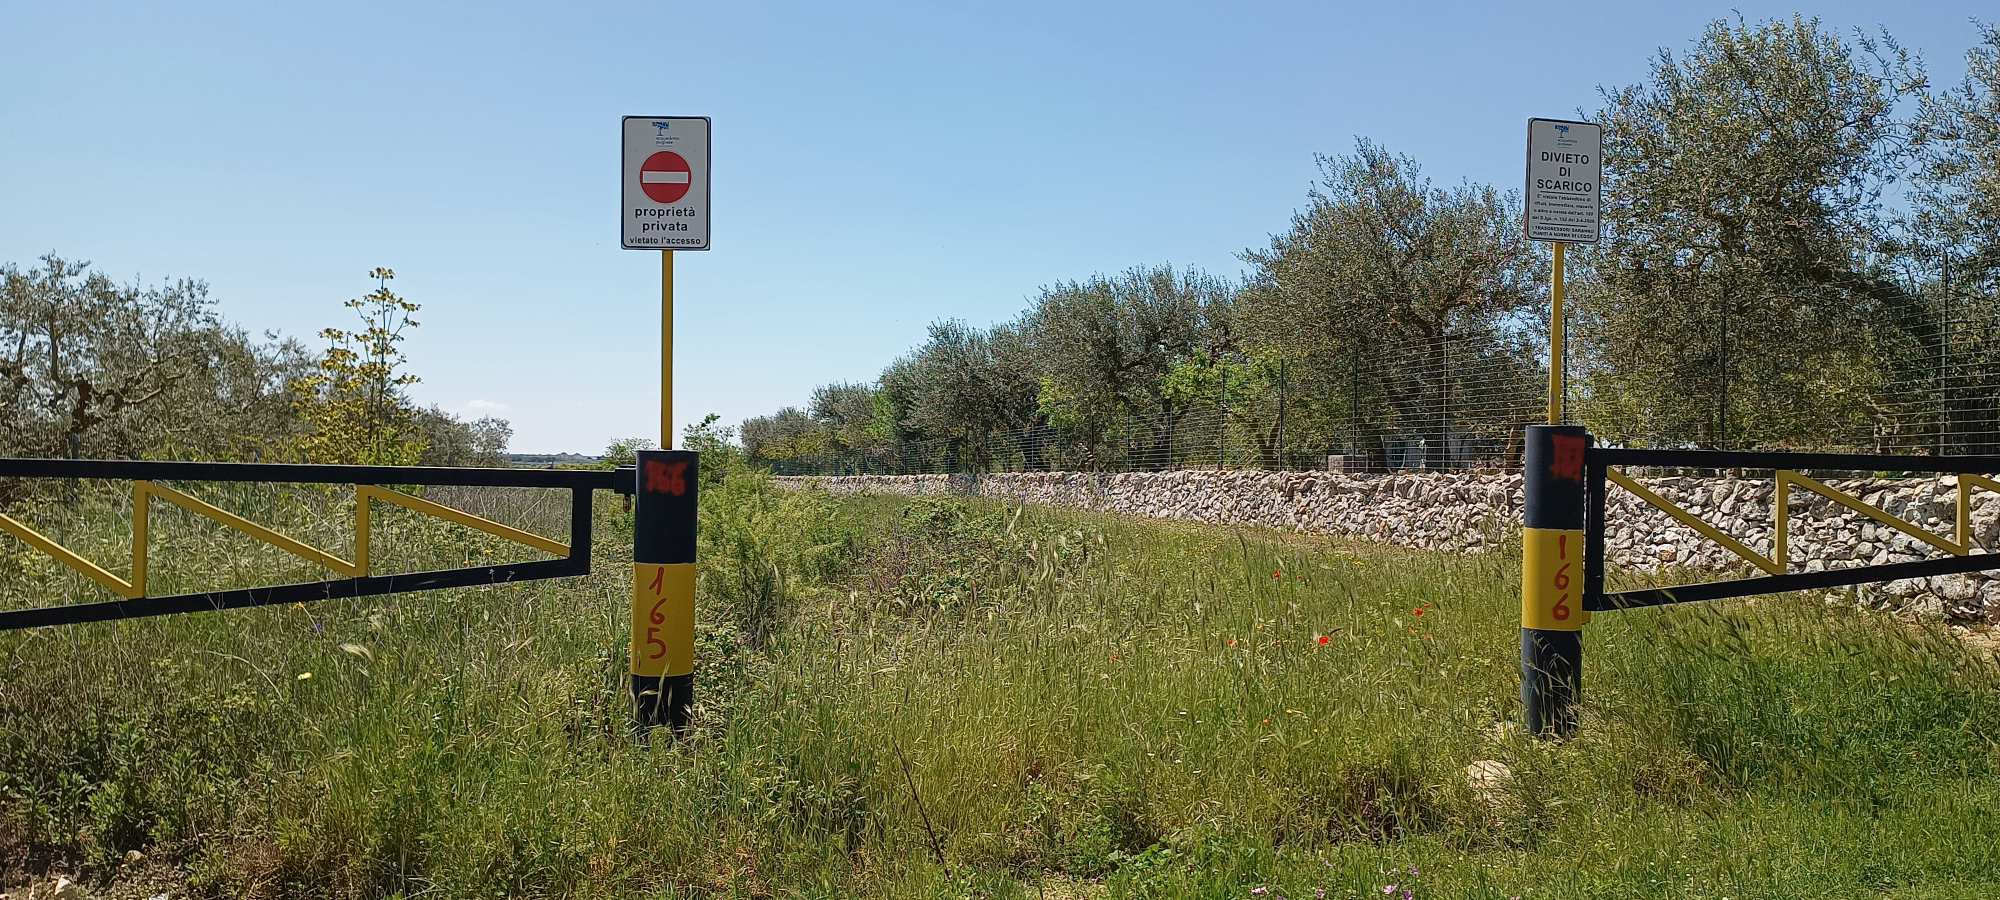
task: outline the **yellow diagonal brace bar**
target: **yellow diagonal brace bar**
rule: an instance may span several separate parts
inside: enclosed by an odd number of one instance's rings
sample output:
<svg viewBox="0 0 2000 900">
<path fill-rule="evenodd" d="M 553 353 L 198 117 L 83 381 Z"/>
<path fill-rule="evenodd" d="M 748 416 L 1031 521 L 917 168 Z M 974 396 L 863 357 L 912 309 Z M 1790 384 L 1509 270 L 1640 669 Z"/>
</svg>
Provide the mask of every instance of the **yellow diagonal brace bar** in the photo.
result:
<svg viewBox="0 0 2000 900">
<path fill-rule="evenodd" d="M 1891 514 L 1816 480 L 1793 471 L 1779 470 L 1775 475 L 1780 484 L 1797 484 L 1853 510 L 1949 553 L 1956 555 L 1966 555 L 1966 547 L 1933 534 L 1923 528 Z"/>
<path fill-rule="evenodd" d="M 568 546 L 541 536 L 409 495 L 369 485 L 357 486 L 357 493 L 362 496 L 377 499 L 421 513 L 459 524 L 562 557 L 568 557 L 570 550 Z"/>
<path fill-rule="evenodd" d="M 145 491 L 271 545 L 349 577 L 360 577 L 360 571 L 356 565 L 316 548 L 242 518 L 191 496 L 158 484 L 147 484 Z"/>
<path fill-rule="evenodd" d="M 1671 517 L 1770 574 L 1784 574 L 1784 564 L 1760 555 L 1736 539 L 1703 521 L 1618 471 L 1607 469 L 1606 474 L 1609 479 L 1649 504 L 1664 511 Z"/>
<path fill-rule="evenodd" d="M 1972 492 L 1976 487 L 2000 493 L 2000 482 L 1988 477 L 1975 475 L 1959 475 L 1958 483 L 1956 538 L 1959 544 L 1969 552 L 1975 543 L 1971 532 Z"/>
<path fill-rule="evenodd" d="M 141 596 L 140 592 L 130 583 L 112 574 L 94 563 L 10 517 L 0 513 L 0 529 L 18 538 L 43 553 L 88 577 L 102 586 L 127 599 L 135 599 Z"/>
</svg>

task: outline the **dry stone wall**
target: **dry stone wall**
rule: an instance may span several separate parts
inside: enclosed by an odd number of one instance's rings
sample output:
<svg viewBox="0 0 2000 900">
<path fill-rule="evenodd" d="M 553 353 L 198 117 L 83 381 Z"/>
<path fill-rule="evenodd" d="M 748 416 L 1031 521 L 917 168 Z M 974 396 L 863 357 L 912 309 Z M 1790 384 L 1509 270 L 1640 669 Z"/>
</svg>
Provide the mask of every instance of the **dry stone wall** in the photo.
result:
<svg viewBox="0 0 2000 900">
<path fill-rule="evenodd" d="M 818 487 L 833 493 L 973 496 L 1221 525 L 1242 524 L 1357 538 L 1412 548 L 1469 552 L 1513 546 L 1518 530 L 1522 481 L 1517 473 L 1420 473 L 1374 474 L 1186 470 L 1154 473 L 1029 472 L 981 475 L 837 476 L 779 477 L 781 484 Z M 1915 560 L 1938 552 L 1913 537 L 1795 486 L 1791 492 L 1791 571 Z M 1744 568 L 1731 553 L 1615 486 L 1607 496 L 1607 554 L 1612 568 L 1653 572 L 1666 568 L 1724 571 Z M 1639 477 L 1641 483 L 1767 556 L 1771 551 L 1774 487 L 1769 478 Z M 2000 581 L 1977 574 L 1900 580 L 1858 589 L 1862 603 L 1964 622 L 2000 620 Z M 1951 538 L 1956 522 L 1956 481 L 1946 478 L 1827 482 L 1907 520 Z M 2000 495 L 1975 491 L 1971 521 L 1974 540 L 1989 552 L 2000 545 Z"/>
</svg>

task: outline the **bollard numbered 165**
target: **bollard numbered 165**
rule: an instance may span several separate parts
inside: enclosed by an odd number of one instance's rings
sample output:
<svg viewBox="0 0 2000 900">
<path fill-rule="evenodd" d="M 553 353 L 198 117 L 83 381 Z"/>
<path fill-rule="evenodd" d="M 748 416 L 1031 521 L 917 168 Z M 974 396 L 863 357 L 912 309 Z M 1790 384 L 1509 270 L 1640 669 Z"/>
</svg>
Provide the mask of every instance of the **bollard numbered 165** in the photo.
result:
<svg viewBox="0 0 2000 900">
<path fill-rule="evenodd" d="M 665 724 L 678 733 L 686 728 L 693 690 L 694 616 L 698 473 L 699 457 L 695 451 L 639 451 L 636 469 L 633 590 L 631 612 L 631 688 L 635 704 L 635 724 L 641 731 Z"/>
</svg>

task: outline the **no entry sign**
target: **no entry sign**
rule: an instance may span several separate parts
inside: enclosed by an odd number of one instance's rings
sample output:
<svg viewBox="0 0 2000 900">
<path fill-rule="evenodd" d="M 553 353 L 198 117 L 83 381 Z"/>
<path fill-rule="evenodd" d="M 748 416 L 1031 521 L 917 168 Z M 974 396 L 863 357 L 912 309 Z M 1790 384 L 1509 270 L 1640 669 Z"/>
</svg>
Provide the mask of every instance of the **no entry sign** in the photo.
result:
<svg viewBox="0 0 2000 900">
<path fill-rule="evenodd" d="M 621 190 L 622 246 L 627 249 L 679 250 L 709 250 L 710 120 L 706 117 L 659 117 L 627 116 L 622 121 Z"/>
<path fill-rule="evenodd" d="M 661 151 L 651 155 L 641 166 L 640 181 L 642 191 L 656 203 L 666 205 L 677 203 L 686 196 L 692 185 L 691 169 L 685 158 L 671 151 Z"/>
</svg>

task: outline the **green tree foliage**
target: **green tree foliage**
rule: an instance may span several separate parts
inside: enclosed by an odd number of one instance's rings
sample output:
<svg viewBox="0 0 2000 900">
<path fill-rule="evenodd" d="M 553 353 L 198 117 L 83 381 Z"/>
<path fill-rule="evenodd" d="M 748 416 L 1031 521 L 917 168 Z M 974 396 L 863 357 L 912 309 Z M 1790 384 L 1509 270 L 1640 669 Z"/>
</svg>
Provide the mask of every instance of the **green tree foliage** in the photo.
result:
<svg viewBox="0 0 2000 900">
<path fill-rule="evenodd" d="M 26 272 L 11 263 L 0 267 L 0 455 L 25 456 L 235 458 L 276 451 L 289 443 L 291 426 L 282 385 L 304 365 L 304 351 L 288 341 L 262 345 L 219 321 L 205 283 L 190 279 L 172 280 L 155 287 L 116 284 L 84 262 L 49 254 Z"/>
<path fill-rule="evenodd" d="M 1231 354 L 1191 358 L 1177 365 L 1162 380 L 1162 394 L 1167 402 L 1184 409 L 1214 408 L 1218 413 L 1222 423 L 1222 436 L 1230 442 L 1252 447 L 1261 466 L 1272 467 L 1282 466 L 1281 445 L 1286 418 L 1286 360 L 1278 350 L 1266 348 L 1249 354 Z"/>
<path fill-rule="evenodd" d="M 1978 27 L 1980 43 L 1966 53 L 1967 74 L 1963 82 L 1932 99 L 1925 111 L 1931 134 L 1913 191 L 1914 224 L 1924 259 L 1952 269 L 1955 280 L 1980 288 L 2000 288 L 2000 27 L 1985 23 Z"/>
<path fill-rule="evenodd" d="M 398 348 L 416 307 L 387 291 L 388 270 L 377 270 L 378 291 L 348 303 L 364 320 L 357 331 L 327 330 L 328 350 L 316 355 L 294 340 L 268 333 L 257 338 L 219 318 L 205 282 L 176 278 L 153 286 L 119 285 L 87 263 L 49 254 L 26 271 L 13 264 L 0 265 L 0 455 L 26 457 L 141 458 L 240 461 L 298 459 L 429 463 L 443 465 L 504 465 L 512 426 L 497 417 L 466 422 L 434 406 L 419 410 L 403 390 L 413 382 Z"/>
<path fill-rule="evenodd" d="M 879 470 L 893 465 L 892 456 L 909 434 L 902 421 L 905 410 L 898 407 L 887 386 L 895 379 L 885 372 L 881 386 L 852 383 L 833 383 L 816 387 L 806 410 L 788 406 L 774 414 L 750 418 L 742 423 L 742 439 L 746 454 L 762 461 L 838 459 L 843 470 Z"/>
<path fill-rule="evenodd" d="M 989 330 L 974 329 L 961 321 L 953 320 L 932 324 L 927 342 L 911 355 L 899 375 L 910 382 L 904 389 L 913 399 L 903 418 L 906 429 L 946 442 L 945 450 L 951 465 L 979 471 L 988 468 L 993 459 L 995 435 L 1011 433 L 1032 420 L 1035 387 L 1019 357 L 1023 347 L 1016 330 L 1005 326 Z"/>
<path fill-rule="evenodd" d="M 1978 27 L 1980 42 L 1966 54 L 1967 77 L 1926 104 L 1924 119 L 1931 134 L 1914 181 L 1908 225 L 1911 265 L 1918 273 L 1929 318 L 1945 324 L 1939 338 L 1947 343 L 1941 354 L 1930 354 L 1919 341 L 1914 356 L 1904 344 L 1903 370 L 1920 369 L 1938 358 L 1946 363 L 1940 394 L 1948 400 L 1947 421 L 1967 424 L 1976 433 L 2000 427 L 2000 367 L 1978 364 L 2000 358 L 2000 28 L 1985 23 Z M 1947 452 L 2000 453 L 2000 442 L 1991 436 L 1941 445 Z"/>
<path fill-rule="evenodd" d="M 894 359 L 884 368 L 877 381 L 874 400 L 875 414 L 874 431 L 888 437 L 899 458 L 909 456 L 912 447 L 925 440 L 925 436 L 909 424 L 909 413 L 915 403 L 920 387 L 915 377 L 914 354 L 907 354 Z"/>
<path fill-rule="evenodd" d="M 507 448 L 513 433 L 511 423 L 504 419 L 489 416 L 466 421 L 434 405 L 412 411 L 411 422 L 423 446 L 420 463 L 429 466 L 462 466 L 495 467 L 508 465 Z"/>
<path fill-rule="evenodd" d="M 1288 230 L 1273 237 L 1268 247 L 1243 254 L 1256 272 L 1243 300 L 1243 329 L 1248 339 L 1299 360 L 1301 394 L 1340 408 L 1313 417 L 1323 423 L 1347 417 L 1363 451 L 1379 436 L 1394 432 L 1424 434 L 1447 427 L 1436 413 L 1456 371 L 1429 361 L 1443 358 L 1449 342 L 1467 343 L 1474 354 L 1504 354 L 1515 347 L 1539 301 L 1540 256 L 1521 231 L 1519 198 L 1484 185 L 1437 186 L 1415 161 L 1360 138 L 1353 154 L 1319 159 L 1322 176 Z M 1364 367 L 1399 376 L 1359 381 Z M 1443 463 L 1444 440 L 1430 442 L 1434 465 Z"/>
<path fill-rule="evenodd" d="M 796 407 L 788 406 L 771 415 L 746 420 L 742 425 L 741 438 L 747 452 L 756 457 L 767 460 L 791 460 L 821 456 L 833 448 L 832 437 L 806 412 Z"/>
<path fill-rule="evenodd" d="M 300 378 L 292 385 L 299 412 L 307 430 L 299 445 L 306 460 L 319 463 L 414 465 L 425 452 L 424 436 L 405 390 L 420 379 L 407 370 L 405 356 L 400 347 L 406 332 L 420 324 L 410 316 L 421 307 L 390 291 L 386 285 L 395 276 L 391 269 L 377 267 L 368 274 L 379 283 L 374 291 L 345 303 L 362 321 L 359 330 L 328 328 L 320 333 L 328 344 L 313 374 Z"/>
<path fill-rule="evenodd" d="M 1705 444 L 1799 444 L 1868 428 L 1869 400 L 1882 370 L 1884 326 L 1908 318 L 1909 297 L 1885 274 L 1881 198 L 1922 135 L 1898 115 L 1899 106 L 1926 86 L 1920 65 L 1885 35 L 1842 40 L 1808 18 L 1757 24 L 1714 21 L 1684 56 L 1662 49 L 1645 84 L 1603 90 L 1606 239 L 1586 260 L 1596 282 L 1579 291 L 1578 328 L 1593 429 L 1612 439 L 1679 438 Z"/>
<path fill-rule="evenodd" d="M 635 436 L 614 439 L 603 450 L 596 465 L 601 468 L 635 467 L 637 462 L 636 451 L 656 449 L 658 445 L 653 439 Z"/>
<path fill-rule="evenodd" d="M 1019 325 L 1038 412 L 1067 443 L 1080 447 L 1085 465 L 1116 458 L 1121 448 L 1149 451 L 1163 449 L 1189 406 L 1166 395 L 1164 379 L 1175 366 L 1188 359 L 1211 357 L 1233 348 L 1230 322 L 1237 288 L 1226 280 L 1195 270 L 1177 271 L 1169 266 L 1137 267 L 1115 276 L 1063 282 L 1043 289 Z"/>
<path fill-rule="evenodd" d="M 807 411 L 818 426 L 828 433 L 832 447 L 839 453 L 867 453 L 887 446 L 889 436 L 884 434 L 878 419 L 876 388 L 871 385 L 851 383 L 836 383 L 819 386 L 814 391 Z"/>
</svg>

